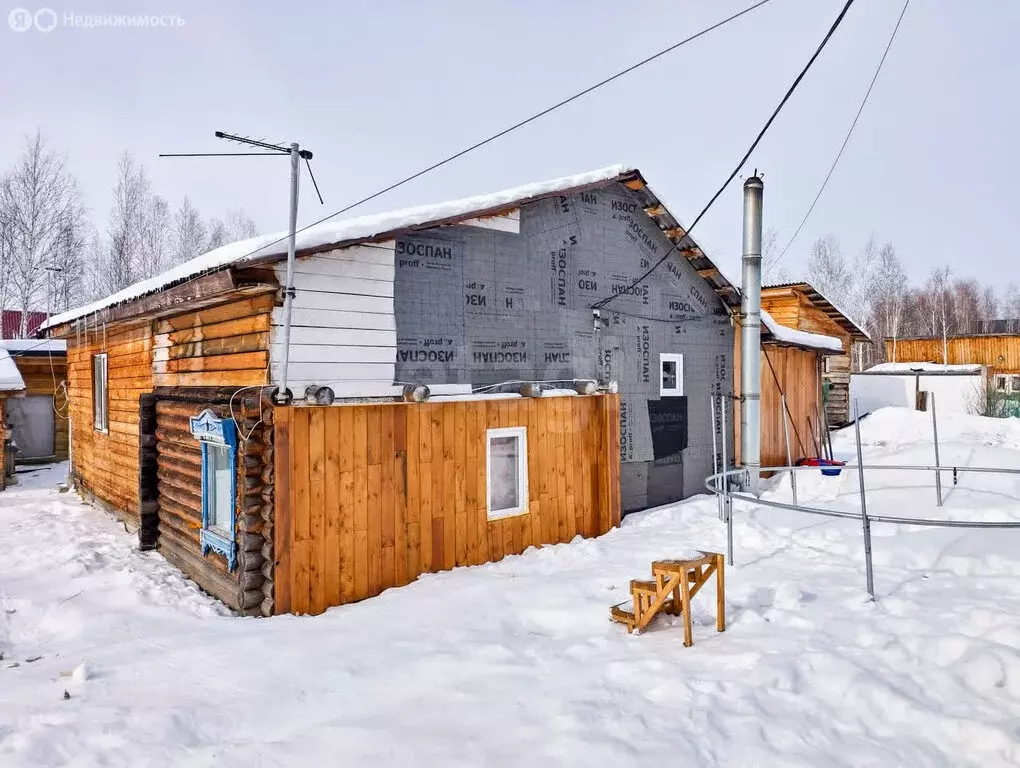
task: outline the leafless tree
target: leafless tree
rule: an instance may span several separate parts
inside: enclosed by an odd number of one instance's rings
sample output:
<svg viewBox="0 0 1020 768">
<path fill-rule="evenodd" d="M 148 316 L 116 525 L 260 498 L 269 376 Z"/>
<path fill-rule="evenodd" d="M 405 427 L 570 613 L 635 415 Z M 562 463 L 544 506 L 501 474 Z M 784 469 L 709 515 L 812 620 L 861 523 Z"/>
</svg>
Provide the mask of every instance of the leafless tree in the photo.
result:
<svg viewBox="0 0 1020 768">
<path fill-rule="evenodd" d="M 139 272 L 141 277 L 151 277 L 160 273 L 169 268 L 172 256 L 172 219 L 166 199 L 159 195 L 150 195 L 142 224 L 139 253 Z"/>
<path fill-rule="evenodd" d="M 222 219 L 215 217 L 209 220 L 208 231 L 208 238 L 205 247 L 209 250 L 219 247 L 231 241 L 227 227 Z"/>
<path fill-rule="evenodd" d="M 108 235 L 110 239 L 109 252 L 106 266 L 107 286 L 110 291 L 116 291 L 133 283 L 141 274 L 143 232 L 145 227 L 151 199 L 150 185 L 143 166 L 136 166 L 133 155 L 125 151 L 119 162 L 117 180 L 114 190 L 114 201 L 109 220 Z"/>
<path fill-rule="evenodd" d="M 907 287 L 907 279 L 901 263 L 892 244 L 887 242 L 878 250 L 870 299 L 869 322 L 879 347 L 876 351 L 876 356 L 884 359 L 884 339 L 888 338 L 892 339 L 892 357 L 896 360 L 896 344 L 902 333 Z"/>
<path fill-rule="evenodd" d="M 74 179 L 67 170 L 65 159 L 49 150 L 41 134 L 37 132 L 34 136 L 27 138 L 21 155 L 0 185 L 0 208 L 4 224 L 4 271 L 8 271 L 9 288 L 5 288 L 14 304 L 23 311 L 19 335 L 28 335 L 28 311 L 44 307 L 50 269 L 54 267 L 70 222 L 77 219 L 81 206 L 80 194 Z"/>
<path fill-rule="evenodd" d="M 226 224 L 228 236 L 228 242 L 232 242 L 247 239 L 253 237 L 257 234 L 257 229 L 254 221 L 246 215 L 242 208 L 229 210 L 226 217 Z"/>
<path fill-rule="evenodd" d="M 175 262 L 179 264 L 194 258 L 205 250 L 207 240 L 205 227 L 199 214 L 190 201 L 186 196 L 174 217 L 174 236 L 173 245 Z"/>
</svg>

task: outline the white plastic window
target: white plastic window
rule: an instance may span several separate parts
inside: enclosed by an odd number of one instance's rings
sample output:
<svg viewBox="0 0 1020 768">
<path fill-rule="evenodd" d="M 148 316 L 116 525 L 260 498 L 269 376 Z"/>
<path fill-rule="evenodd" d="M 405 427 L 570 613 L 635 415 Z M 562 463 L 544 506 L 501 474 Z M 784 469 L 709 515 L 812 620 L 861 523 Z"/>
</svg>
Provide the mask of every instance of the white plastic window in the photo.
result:
<svg viewBox="0 0 1020 768">
<path fill-rule="evenodd" d="M 101 432 L 108 432 L 108 397 L 107 386 L 108 380 L 107 353 L 93 355 L 93 403 L 94 429 Z"/>
<path fill-rule="evenodd" d="M 1011 391 L 1015 393 L 1020 393 L 1020 376 L 1014 375 L 1010 377 L 1010 381 Z"/>
<path fill-rule="evenodd" d="M 230 533 L 231 508 L 233 501 L 231 490 L 231 474 L 233 470 L 230 460 L 230 450 L 228 446 L 209 444 L 207 448 L 208 476 L 208 495 L 209 527 L 218 529 L 224 532 Z"/>
<path fill-rule="evenodd" d="M 684 395 L 683 386 L 683 354 L 662 353 L 660 357 L 660 396 L 680 396 Z"/>
<path fill-rule="evenodd" d="M 1007 391 L 1007 380 L 1005 376 L 1001 375 L 997 375 L 995 378 L 995 389 L 998 391 Z"/>
<path fill-rule="evenodd" d="M 528 510 L 527 448 L 526 427 L 487 429 L 487 517 L 491 520 L 524 513 Z"/>
</svg>

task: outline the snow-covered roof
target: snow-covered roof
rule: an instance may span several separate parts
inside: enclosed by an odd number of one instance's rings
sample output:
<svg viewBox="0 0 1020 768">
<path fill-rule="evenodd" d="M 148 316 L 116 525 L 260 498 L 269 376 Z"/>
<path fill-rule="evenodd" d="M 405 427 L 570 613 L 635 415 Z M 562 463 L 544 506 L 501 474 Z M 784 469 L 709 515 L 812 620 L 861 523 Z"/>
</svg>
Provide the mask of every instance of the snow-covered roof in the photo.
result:
<svg viewBox="0 0 1020 768">
<path fill-rule="evenodd" d="M 933 374 L 946 373 L 981 373 L 983 366 L 979 364 L 954 364 L 946 365 L 928 362 L 887 362 L 874 365 L 863 373 L 916 373 L 920 372 Z"/>
<path fill-rule="evenodd" d="M 761 316 L 762 322 L 775 339 L 779 342 L 807 348 L 838 352 L 843 352 L 843 343 L 839 338 L 792 329 L 777 323 L 767 311 L 761 310 Z"/>
<path fill-rule="evenodd" d="M 850 334 L 854 341 L 871 341 L 871 337 L 861 324 L 855 321 L 851 314 L 845 310 L 811 284 L 805 281 L 796 281 L 780 283 L 766 284 L 761 285 L 762 290 L 789 288 L 800 290 L 809 301 Z"/>
<path fill-rule="evenodd" d="M 303 251 L 368 239 L 409 228 L 482 214 L 508 206 L 521 204 L 527 200 L 612 180 L 638 171 L 630 166 L 615 165 L 589 172 L 528 184 L 489 194 L 353 218 L 319 223 L 297 233 L 296 250 Z M 287 232 L 276 232 L 221 246 L 175 267 L 157 276 L 136 283 L 93 303 L 53 316 L 40 327 L 47 329 L 155 292 L 187 279 L 231 265 L 252 262 L 287 253 Z"/>
<path fill-rule="evenodd" d="M 65 340 L 53 339 L 5 339 L 0 341 L 0 347 L 10 352 L 16 352 L 28 354 L 58 353 L 62 354 L 66 354 L 67 345 Z"/>
<path fill-rule="evenodd" d="M 15 361 L 6 349 L 0 348 L 0 392 L 20 391 L 25 389 L 25 383 L 17 366 Z"/>
</svg>

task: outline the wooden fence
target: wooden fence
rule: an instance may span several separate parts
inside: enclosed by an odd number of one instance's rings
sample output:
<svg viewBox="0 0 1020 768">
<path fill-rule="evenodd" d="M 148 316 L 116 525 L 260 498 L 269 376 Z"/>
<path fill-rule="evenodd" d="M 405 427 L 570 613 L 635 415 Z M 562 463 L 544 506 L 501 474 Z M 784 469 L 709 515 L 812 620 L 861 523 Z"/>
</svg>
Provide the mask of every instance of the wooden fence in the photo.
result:
<svg viewBox="0 0 1020 768">
<path fill-rule="evenodd" d="M 422 573 L 494 561 L 536 545 L 569 541 L 577 535 L 598 536 L 619 523 L 619 397 L 614 395 L 587 396 L 277 408 L 275 416 L 275 613 L 320 613 L 327 608 L 376 595 L 388 587 L 405 585 Z M 529 505 L 526 513 L 498 520 L 486 519 L 486 429 L 526 426 Z"/>
</svg>

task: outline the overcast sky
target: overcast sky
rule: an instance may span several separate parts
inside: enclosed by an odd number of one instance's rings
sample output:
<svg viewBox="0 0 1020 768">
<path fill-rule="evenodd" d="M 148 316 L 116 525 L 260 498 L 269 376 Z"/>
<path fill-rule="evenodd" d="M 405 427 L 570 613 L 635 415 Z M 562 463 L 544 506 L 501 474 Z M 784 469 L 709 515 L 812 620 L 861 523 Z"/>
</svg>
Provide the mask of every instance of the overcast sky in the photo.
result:
<svg viewBox="0 0 1020 768">
<path fill-rule="evenodd" d="M 52 32 L 15 32 L 2 23 L 13 5 L 9 0 L 0 20 L 0 169 L 11 165 L 25 135 L 40 127 L 52 147 L 66 155 L 97 218 L 106 220 L 118 156 L 128 149 L 144 163 L 156 189 L 176 206 L 186 192 L 207 217 L 242 206 L 265 232 L 287 227 L 287 167 L 285 159 L 160 160 L 157 152 L 230 150 L 212 137 L 215 129 L 301 143 L 315 152 L 313 166 L 328 205 L 320 207 L 308 184 L 303 188 L 300 222 L 307 222 L 445 156 L 739 9 L 750 0 L 542 0 L 393 2 L 157 2 L 144 4 L 146 13 L 179 15 L 184 26 L 145 29 L 56 27 Z M 932 266 L 950 262 L 956 273 L 994 283 L 1019 278 L 1015 238 L 1020 168 L 1015 142 L 1020 114 L 1019 3 L 1005 0 L 913 0 L 869 104 L 825 194 L 785 261 L 794 274 L 804 267 L 812 240 L 830 232 L 852 253 L 871 235 L 894 243 L 913 279 L 922 279 Z M 359 209 L 364 213 L 470 195 L 618 163 L 637 165 L 678 219 L 690 222 L 741 155 L 835 17 L 843 0 L 774 0 L 759 10 L 507 137 Z M 785 242 L 807 209 L 852 119 L 901 7 L 899 0 L 859 0 L 749 164 L 765 174 L 765 222 Z M 739 275 L 741 185 L 735 181 L 693 235 L 733 278 Z M 58 17 L 140 12 L 141 3 L 78 0 L 72 5 L 50 5 Z"/>
</svg>

